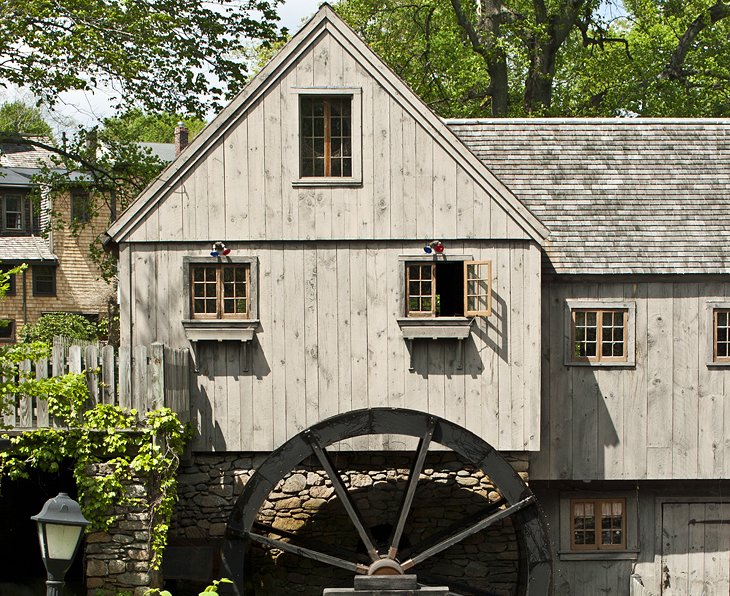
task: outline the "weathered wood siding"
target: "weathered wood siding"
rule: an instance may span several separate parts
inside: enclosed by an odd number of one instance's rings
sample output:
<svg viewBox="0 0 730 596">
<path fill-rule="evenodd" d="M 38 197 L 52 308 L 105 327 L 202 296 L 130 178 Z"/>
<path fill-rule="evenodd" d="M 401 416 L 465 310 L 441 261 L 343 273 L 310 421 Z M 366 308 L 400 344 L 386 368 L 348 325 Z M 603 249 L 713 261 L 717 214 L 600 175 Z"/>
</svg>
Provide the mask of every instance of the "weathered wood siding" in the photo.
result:
<svg viewBox="0 0 730 596">
<path fill-rule="evenodd" d="M 197 352 L 199 368 L 192 397 L 193 416 L 200 433 L 194 448 L 203 450 L 268 451 L 305 428 L 331 415 L 363 407 L 392 406 L 411 408 L 443 416 L 479 434 L 496 447 L 507 450 L 535 450 L 539 444 L 540 251 L 534 243 L 445 241 L 448 254 L 466 254 L 493 261 L 493 315 L 475 320 L 470 337 L 464 341 L 463 368 L 458 368 L 456 340 L 414 340 L 413 345 L 413 372 L 409 371 L 410 356 L 398 324 L 405 287 L 399 255 L 423 255 L 421 243 L 387 242 L 302 242 L 228 243 L 233 255 L 258 257 L 258 308 L 261 325 L 248 351 L 250 363 L 243 362 L 244 352 L 236 342 L 200 342 Z M 121 254 L 120 274 L 126 282 L 122 300 L 122 344 L 160 342 L 177 347 L 188 346 L 181 320 L 190 317 L 183 296 L 183 257 L 208 255 L 208 244 L 159 243 L 126 245 Z M 352 448 L 403 448 L 403 444 L 363 444 L 354 439 Z"/>
<path fill-rule="evenodd" d="M 160 205 L 145 216 L 130 235 L 128 241 L 243 241 L 256 240 L 493 238 L 527 239 L 528 235 L 503 208 L 504 201 L 495 201 L 484 186 L 466 171 L 439 136 L 407 108 L 400 97 L 385 90 L 332 35 L 322 34 L 261 98 L 246 111 L 237 115 L 222 139 L 204 153 L 194 156 L 195 164 L 179 184 L 172 185 Z M 362 185 L 357 187 L 326 187 L 304 188 L 291 184 L 299 178 L 298 89 L 311 87 L 360 89 L 362 106 Z"/>
<path fill-rule="evenodd" d="M 709 351 L 707 305 L 710 300 L 729 300 L 730 284 L 708 279 L 690 283 L 681 281 L 658 281 L 620 284 L 605 278 L 602 283 L 572 283 L 551 281 L 543 286 L 543 355 L 542 446 L 531 467 L 531 479 L 680 479 L 729 477 L 730 471 L 730 404 L 726 403 L 725 393 L 730 384 L 730 367 L 708 367 Z M 565 302 L 574 299 L 600 300 L 604 298 L 632 302 L 636 304 L 636 365 L 628 368 L 565 366 Z"/>
</svg>

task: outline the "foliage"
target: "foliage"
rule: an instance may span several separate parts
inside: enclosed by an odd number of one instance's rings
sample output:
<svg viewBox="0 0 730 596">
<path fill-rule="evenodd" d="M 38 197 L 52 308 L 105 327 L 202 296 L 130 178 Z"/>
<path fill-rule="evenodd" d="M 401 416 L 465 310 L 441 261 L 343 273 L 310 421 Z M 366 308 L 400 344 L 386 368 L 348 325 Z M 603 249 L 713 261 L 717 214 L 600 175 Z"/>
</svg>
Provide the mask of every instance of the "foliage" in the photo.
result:
<svg viewBox="0 0 730 596">
<path fill-rule="evenodd" d="M 21 101 L 5 102 L 0 107 L 0 131 L 7 133 L 23 134 L 40 136 L 48 138 L 52 138 L 52 130 L 50 126 L 44 119 L 39 108 L 27 105 Z"/>
<path fill-rule="evenodd" d="M 434 110 L 444 117 L 519 116 L 532 115 L 561 116 L 622 116 L 636 114 L 651 116 L 726 116 L 730 111 L 730 4 L 717 0 L 624 0 L 557 0 L 550 2 L 523 0 L 339 0 L 335 9 Z"/>
<path fill-rule="evenodd" d="M 190 141 L 202 130 L 206 123 L 200 118 L 173 113 L 146 113 L 138 108 L 133 108 L 118 116 L 105 119 L 103 125 L 106 136 L 114 138 L 120 141 L 170 143 L 174 142 L 174 130 L 180 121 L 188 128 Z"/>
<path fill-rule="evenodd" d="M 80 314 L 60 313 L 43 314 L 36 323 L 24 325 L 20 335 L 28 342 L 43 342 L 52 346 L 53 337 L 61 335 L 74 339 L 87 340 L 93 340 L 97 338 L 98 332 L 96 326 Z"/>
<path fill-rule="evenodd" d="M 218 586 L 221 584 L 232 584 L 233 582 L 226 578 L 222 578 L 219 580 L 213 580 L 211 584 L 204 589 L 203 592 L 199 593 L 199 596 L 218 596 Z M 170 596 L 174 596 L 168 590 L 152 589 L 145 592 L 145 595 Z"/>
<path fill-rule="evenodd" d="M 119 105 L 140 105 L 152 110 L 173 111 L 181 108 L 190 113 L 203 113 L 238 91 L 246 79 L 246 65 L 236 58 L 246 39 L 268 40 L 277 38 L 277 0 L 223 0 L 213 3 L 202 0 L 130 0 L 123 2 L 99 2 L 95 0 L 28 0 L 24 2 L 4 2 L 0 23 L 0 82 L 28 88 L 45 103 L 54 104 L 61 92 L 77 89 L 93 89 L 103 85 L 116 92 Z"/>
<path fill-rule="evenodd" d="M 12 479 L 27 478 L 29 468 L 55 473 L 68 460 L 73 460 L 73 472 L 79 494 L 83 514 L 91 523 L 91 529 L 106 530 L 116 521 L 111 513 L 114 507 L 144 507 L 150 514 L 152 566 L 158 569 L 166 542 L 169 523 L 177 497 L 176 473 L 188 432 L 173 412 L 166 408 L 149 412 L 140 421 L 136 411 L 102 403 L 91 410 L 82 411 L 88 395 L 84 375 L 69 375 L 46 380 L 55 382 L 55 386 L 47 385 L 32 395 L 47 401 L 50 414 L 62 420 L 64 426 L 30 431 L 14 437 L 4 436 L 9 445 L 0 452 L 0 475 Z M 151 501 L 128 495 L 124 484 L 134 478 L 145 478 Z M 95 475 L 91 472 L 93 465 L 105 463 L 105 474 Z"/>
</svg>

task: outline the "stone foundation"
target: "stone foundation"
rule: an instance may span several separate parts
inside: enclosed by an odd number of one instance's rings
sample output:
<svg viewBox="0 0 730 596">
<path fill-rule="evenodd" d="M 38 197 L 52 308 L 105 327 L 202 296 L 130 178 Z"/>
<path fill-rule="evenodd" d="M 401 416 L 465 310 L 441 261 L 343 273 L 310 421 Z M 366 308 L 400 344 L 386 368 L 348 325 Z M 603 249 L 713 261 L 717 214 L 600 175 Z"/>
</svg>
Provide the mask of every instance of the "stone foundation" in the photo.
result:
<svg viewBox="0 0 730 596">
<path fill-rule="evenodd" d="M 178 596 L 192 594 L 209 580 L 220 576 L 218 553 L 231 509 L 247 481 L 264 456 L 198 454 L 179 473 L 180 501 L 171 525 L 170 544 L 164 567 L 166 578 L 185 580 L 169 584 Z M 297 534 L 303 542 L 315 543 L 330 554 L 349 560 L 364 560 L 364 549 L 327 476 L 313 459 L 287 475 L 272 492 L 260 512 L 259 520 L 276 529 Z M 420 551 L 440 532 L 471 521 L 489 504 L 501 497 L 488 477 L 464 463 L 453 452 L 429 453 L 400 546 Z M 519 559 L 518 544 L 511 520 L 507 518 L 424 562 L 410 571 L 431 585 L 447 585 L 460 593 L 467 586 L 502 596 L 516 593 Z M 333 453 L 333 460 L 380 548 L 384 548 L 395 520 L 413 457 L 412 453 L 348 453 Z M 255 548 L 254 579 L 259 594 L 299 593 L 320 596 L 325 587 L 353 587 L 353 573 L 279 551 Z M 503 454 L 523 478 L 527 479 L 528 459 L 525 454 Z M 189 563 L 198 560 L 199 578 Z"/>
<path fill-rule="evenodd" d="M 161 586 L 161 573 L 151 569 L 152 558 L 150 529 L 152 522 L 149 506 L 135 507 L 114 507 L 111 514 L 117 518 L 107 532 L 94 532 L 86 536 L 85 561 L 87 595 L 92 596 L 117 596 L 121 594 L 132 596 L 142 596 L 151 588 Z M 140 478 L 135 478 L 125 484 L 126 495 L 135 498 L 139 498 L 146 503 L 152 498 L 148 483 Z M 90 473 L 101 477 L 108 469 L 106 465 L 101 464 L 93 467 Z"/>
</svg>

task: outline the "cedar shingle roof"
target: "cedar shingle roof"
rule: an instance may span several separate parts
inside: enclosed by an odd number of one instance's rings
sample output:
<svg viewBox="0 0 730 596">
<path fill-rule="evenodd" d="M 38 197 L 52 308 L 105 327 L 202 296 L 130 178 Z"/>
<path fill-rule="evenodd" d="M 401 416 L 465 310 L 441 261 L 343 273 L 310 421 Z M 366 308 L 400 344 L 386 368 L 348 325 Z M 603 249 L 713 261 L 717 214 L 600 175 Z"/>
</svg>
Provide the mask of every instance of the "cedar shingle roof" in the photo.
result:
<svg viewBox="0 0 730 596">
<path fill-rule="evenodd" d="M 530 119 L 460 120 L 446 121 L 449 127 L 552 233 L 544 246 L 549 264 L 559 273 L 730 273 L 730 120 L 668 119 L 636 119 Z"/>
</svg>

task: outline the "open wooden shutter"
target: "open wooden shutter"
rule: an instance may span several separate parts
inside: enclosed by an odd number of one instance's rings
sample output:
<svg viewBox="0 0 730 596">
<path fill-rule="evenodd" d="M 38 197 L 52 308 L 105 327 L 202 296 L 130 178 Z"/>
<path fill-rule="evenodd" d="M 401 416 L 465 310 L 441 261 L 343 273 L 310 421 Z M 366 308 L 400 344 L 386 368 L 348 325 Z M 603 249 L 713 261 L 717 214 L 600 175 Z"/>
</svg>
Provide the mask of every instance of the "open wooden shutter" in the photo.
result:
<svg viewBox="0 0 730 596">
<path fill-rule="evenodd" d="M 491 290 L 492 284 L 492 268 L 490 260 L 482 260 L 478 261 L 464 261 L 464 312 L 465 316 L 490 316 L 492 310 L 491 305 L 492 294 Z"/>
</svg>

